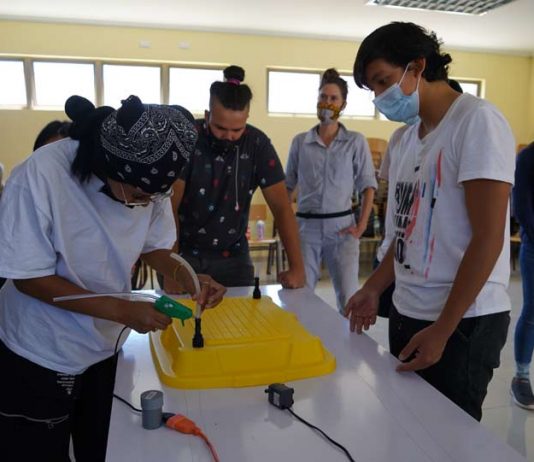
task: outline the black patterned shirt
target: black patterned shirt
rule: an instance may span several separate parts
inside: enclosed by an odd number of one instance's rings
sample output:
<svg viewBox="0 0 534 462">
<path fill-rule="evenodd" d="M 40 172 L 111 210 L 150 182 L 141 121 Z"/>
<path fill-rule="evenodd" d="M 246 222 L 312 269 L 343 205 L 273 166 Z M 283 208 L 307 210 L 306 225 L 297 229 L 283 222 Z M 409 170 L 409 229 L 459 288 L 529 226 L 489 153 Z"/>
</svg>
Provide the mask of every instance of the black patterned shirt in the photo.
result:
<svg viewBox="0 0 534 462">
<path fill-rule="evenodd" d="M 263 189 L 285 180 L 283 168 L 276 152 L 269 138 L 262 131 L 248 124 L 245 131 L 239 140 L 227 151 L 215 151 L 212 144 L 212 139 L 203 126 L 203 120 L 197 120 L 199 137 L 196 149 L 181 177 L 187 183 L 179 210 L 180 252 L 203 257 L 227 257 L 248 252 L 248 247 L 245 235 L 247 227 L 250 205 L 254 191 L 259 187 Z"/>
</svg>

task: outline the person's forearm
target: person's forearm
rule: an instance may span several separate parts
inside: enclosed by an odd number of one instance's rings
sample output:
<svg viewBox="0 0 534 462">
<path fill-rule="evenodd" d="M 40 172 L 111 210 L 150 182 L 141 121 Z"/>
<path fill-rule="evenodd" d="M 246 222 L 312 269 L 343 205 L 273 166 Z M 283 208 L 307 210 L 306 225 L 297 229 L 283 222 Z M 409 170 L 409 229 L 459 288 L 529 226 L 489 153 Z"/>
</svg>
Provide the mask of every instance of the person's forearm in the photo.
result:
<svg viewBox="0 0 534 462">
<path fill-rule="evenodd" d="M 281 240 L 283 244 L 287 254 L 290 269 L 297 270 L 304 270 L 304 266 L 301 251 L 298 226 L 294 215 L 292 209 L 289 207 L 281 211 L 275 218 Z"/>
<path fill-rule="evenodd" d="M 395 239 L 394 238 L 389 248 L 381 262 L 364 284 L 364 288 L 370 289 L 379 294 L 380 294 L 393 283 L 395 279 L 394 268 Z"/>
<path fill-rule="evenodd" d="M 141 255 L 141 259 L 159 273 L 174 280 L 180 280 L 180 269 L 182 264 L 169 256 L 174 250 L 174 246 L 173 249 L 160 249 L 147 253 Z M 178 245 L 175 242 L 175 247 Z"/>
<path fill-rule="evenodd" d="M 360 215 L 358 221 L 357 226 L 366 230 L 368 222 L 371 210 L 372 210 L 375 191 L 374 188 L 366 188 L 363 193 L 362 205 L 360 211 Z"/>
<path fill-rule="evenodd" d="M 52 275 L 38 278 L 14 280 L 15 287 L 21 292 L 49 304 L 63 309 L 117 322 L 121 322 L 121 299 L 110 297 L 101 297 L 60 302 L 54 302 L 53 298 L 62 296 L 88 294 L 93 293 L 59 276 Z"/>
<path fill-rule="evenodd" d="M 287 191 L 289 199 L 291 203 L 295 201 L 296 197 L 296 189 L 289 189 L 288 187 Z"/>
<path fill-rule="evenodd" d="M 454 331 L 466 312 L 473 303 L 488 279 L 502 250 L 504 239 L 503 234 L 497 233 L 492 235 L 481 235 L 477 237 L 473 236 L 462 259 L 450 292 L 444 307 L 435 324 L 441 327 L 449 336 Z"/>
</svg>

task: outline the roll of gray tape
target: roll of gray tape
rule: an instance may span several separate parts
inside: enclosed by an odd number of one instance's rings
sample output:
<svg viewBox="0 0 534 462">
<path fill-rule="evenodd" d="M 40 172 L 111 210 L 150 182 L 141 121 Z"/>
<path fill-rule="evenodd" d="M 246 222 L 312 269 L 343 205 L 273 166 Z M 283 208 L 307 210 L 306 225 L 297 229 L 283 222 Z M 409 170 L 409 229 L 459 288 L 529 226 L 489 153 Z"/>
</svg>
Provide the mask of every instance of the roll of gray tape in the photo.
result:
<svg viewBox="0 0 534 462">
<path fill-rule="evenodd" d="M 160 427 L 162 423 L 163 392 L 156 390 L 148 390 L 141 394 L 142 424 L 143 428 L 148 429 L 155 429 Z"/>
</svg>

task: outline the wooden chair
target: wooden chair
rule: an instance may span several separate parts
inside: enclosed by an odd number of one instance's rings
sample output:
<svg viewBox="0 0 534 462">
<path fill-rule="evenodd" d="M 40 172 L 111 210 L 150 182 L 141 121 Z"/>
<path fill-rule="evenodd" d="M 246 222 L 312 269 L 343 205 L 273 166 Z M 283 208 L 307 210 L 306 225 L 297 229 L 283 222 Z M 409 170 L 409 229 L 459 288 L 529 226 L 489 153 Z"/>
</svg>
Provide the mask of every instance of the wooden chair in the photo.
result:
<svg viewBox="0 0 534 462">
<path fill-rule="evenodd" d="M 388 143 L 386 140 L 378 138 L 367 138 L 367 142 L 368 142 L 372 157 L 374 166 L 377 171 L 379 169 L 385 152 L 387 148 Z"/>
<path fill-rule="evenodd" d="M 275 235 L 273 238 L 264 238 L 259 241 L 255 235 L 255 225 L 258 220 L 266 221 L 267 217 L 267 206 L 264 204 L 251 204 L 249 214 L 249 221 L 252 225 L 251 230 L 252 237 L 248 242 L 250 252 L 257 251 L 268 251 L 267 261 L 266 274 L 270 276 L 273 261 L 274 261 L 276 270 L 276 275 L 278 275 L 280 271 L 279 254 L 280 245 L 279 240 Z"/>
<path fill-rule="evenodd" d="M 375 193 L 375 212 L 378 216 L 381 224 L 385 223 L 386 204 L 387 206 L 388 185 L 386 181 L 378 179 L 378 187 Z M 386 140 L 378 138 L 367 138 L 373 161 L 374 166 L 378 173 L 388 144 Z"/>
</svg>

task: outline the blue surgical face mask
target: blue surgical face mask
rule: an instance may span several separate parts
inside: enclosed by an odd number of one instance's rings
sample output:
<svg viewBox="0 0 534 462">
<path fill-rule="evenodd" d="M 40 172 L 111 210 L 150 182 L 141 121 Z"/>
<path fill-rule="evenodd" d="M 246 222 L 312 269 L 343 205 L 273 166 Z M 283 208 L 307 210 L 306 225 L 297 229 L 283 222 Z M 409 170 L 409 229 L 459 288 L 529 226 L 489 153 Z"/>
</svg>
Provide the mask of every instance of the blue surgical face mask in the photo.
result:
<svg viewBox="0 0 534 462">
<path fill-rule="evenodd" d="M 409 95 L 404 94 L 400 86 L 408 70 L 407 66 L 399 82 L 390 87 L 372 101 L 379 111 L 386 116 L 389 120 L 401 122 L 412 125 L 419 121 L 419 95 L 418 91 L 420 76 L 415 91 Z"/>
</svg>

